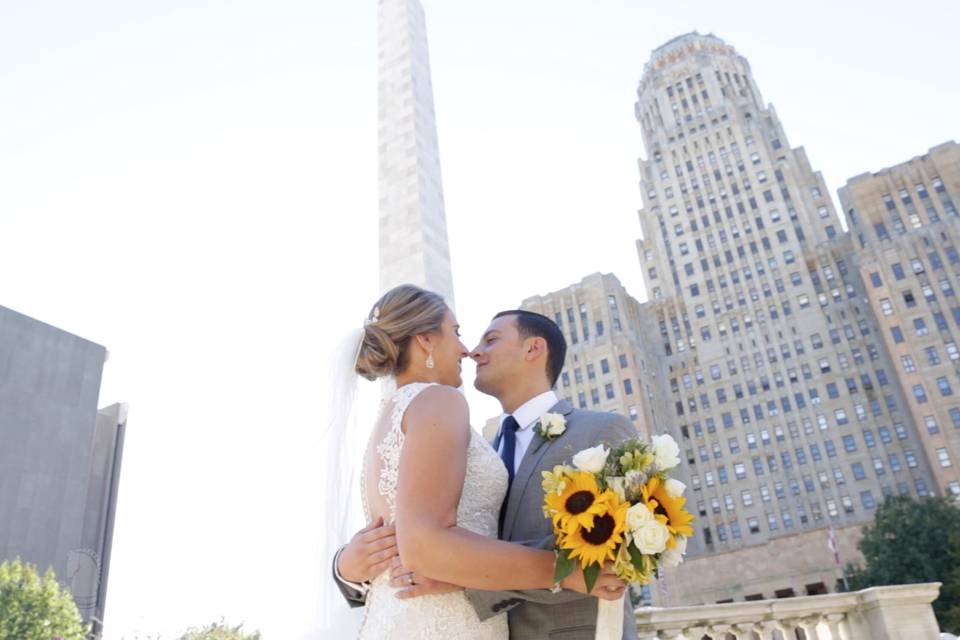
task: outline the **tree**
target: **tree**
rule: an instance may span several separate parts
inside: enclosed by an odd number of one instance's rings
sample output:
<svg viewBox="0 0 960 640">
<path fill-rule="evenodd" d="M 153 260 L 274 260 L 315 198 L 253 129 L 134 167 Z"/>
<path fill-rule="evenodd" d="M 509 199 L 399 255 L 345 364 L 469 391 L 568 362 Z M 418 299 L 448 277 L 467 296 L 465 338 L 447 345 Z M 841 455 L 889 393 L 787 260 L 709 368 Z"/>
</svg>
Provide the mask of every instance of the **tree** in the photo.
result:
<svg viewBox="0 0 960 640">
<path fill-rule="evenodd" d="M 212 623 L 208 626 L 201 628 L 190 628 L 177 640 L 261 640 L 261 634 L 257 631 L 250 633 L 242 631 L 243 624 L 233 627 L 227 625 L 222 618 L 220 622 Z"/>
<path fill-rule="evenodd" d="M 951 539 L 949 554 L 949 559 L 952 569 L 948 574 L 941 589 L 941 598 L 952 604 L 946 611 L 941 622 L 941 628 L 956 634 L 960 634 L 960 533 L 954 533 Z"/>
<path fill-rule="evenodd" d="M 0 562 L 0 640 L 83 640 L 90 631 L 88 626 L 84 624 L 70 592 L 59 584 L 52 569 L 48 569 L 42 578 L 34 565 L 23 562 L 18 558 L 13 561 Z"/>
<path fill-rule="evenodd" d="M 866 562 L 866 566 L 848 565 L 847 570 L 851 588 L 857 590 L 872 586 L 935 582 L 943 582 L 940 597 L 932 604 L 940 626 L 946 628 L 948 612 L 960 606 L 960 586 L 955 590 L 951 588 L 950 579 L 955 574 L 960 574 L 960 542 L 952 539 L 960 529 L 960 511 L 950 498 L 925 498 L 915 499 L 905 496 L 887 497 L 878 508 L 873 523 L 864 527 L 864 534 L 858 546 Z"/>
</svg>

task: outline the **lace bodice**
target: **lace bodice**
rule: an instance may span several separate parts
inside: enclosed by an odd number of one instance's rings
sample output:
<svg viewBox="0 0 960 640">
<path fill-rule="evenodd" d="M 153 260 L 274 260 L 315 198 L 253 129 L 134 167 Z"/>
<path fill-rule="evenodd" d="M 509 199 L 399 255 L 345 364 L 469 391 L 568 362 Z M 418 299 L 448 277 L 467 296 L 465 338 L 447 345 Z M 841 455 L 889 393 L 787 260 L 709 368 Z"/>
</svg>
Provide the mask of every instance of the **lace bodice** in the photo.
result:
<svg viewBox="0 0 960 640">
<path fill-rule="evenodd" d="M 367 599 L 367 611 L 359 638 L 407 638 L 419 640 L 467 638 L 489 640 L 506 640 L 508 634 L 505 614 L 481 622 L 462 592 L 400 600 L 395 597 L 389 583 L 389 572 L 375 578 Z M 482 536 L 497 537 L 499 511 L 507 490 L 508 474 L 500 458 L 478 432 L 471 430 L 463 489 L 457 511 L 457 525 Z M 415 397 L 431 383 L 412 383 L 399 388 L 385 402 L 382 410 L 391 412 L 388 428 L 374 448 L 371 444 L 367 449 L 368 457 L 374 452 L 379 456 L 379 470 L 376 486 L 378 494 L 384 498 L 389 514 L 389 522 L 395 521 L 396 495 L 400 456 L 404 441 L 404 435 L 401 427 L 404 414 Z M 372 485 L 365 477 L 363 481 L 364 509 L 367 521 L 372 520 L 367 492 Z M 364 477 L 372 469 L 366 460 L 364 464 Z"/>
</svg>

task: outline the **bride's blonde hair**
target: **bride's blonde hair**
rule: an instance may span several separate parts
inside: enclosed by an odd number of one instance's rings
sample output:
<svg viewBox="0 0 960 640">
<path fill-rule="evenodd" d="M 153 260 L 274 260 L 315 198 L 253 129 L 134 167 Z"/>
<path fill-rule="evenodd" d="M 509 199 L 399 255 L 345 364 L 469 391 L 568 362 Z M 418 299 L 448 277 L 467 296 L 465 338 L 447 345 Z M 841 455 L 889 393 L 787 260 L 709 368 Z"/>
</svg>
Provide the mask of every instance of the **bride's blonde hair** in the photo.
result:
<svg viewBox="0 0 960 640">
<path fill-rule="evenodd" d="M 387 292 L 376 302 L 365 323 L 364 333 L 355 366 L 356 373 L 371 381 L 382 377 L 401 373 L 409 363 L 408 353 L 411 339 L 417 335 L 439 332 L 448 307 L 441 295 L 413 285 L 398 285 Z"/>
</svg>

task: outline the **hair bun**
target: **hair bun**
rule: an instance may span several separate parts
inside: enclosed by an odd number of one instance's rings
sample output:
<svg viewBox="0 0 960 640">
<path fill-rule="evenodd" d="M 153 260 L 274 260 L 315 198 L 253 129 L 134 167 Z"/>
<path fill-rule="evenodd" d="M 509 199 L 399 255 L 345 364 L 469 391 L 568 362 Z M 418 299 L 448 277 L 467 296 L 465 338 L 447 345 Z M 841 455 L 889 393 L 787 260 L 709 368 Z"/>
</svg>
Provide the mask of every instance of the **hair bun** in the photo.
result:
<svg viewBox="0 0 960 640">
<path fill-rule="evenodd" d="M 363 339 L 357 359 L 356 372 L 363 377 L 372 381 L 384 376 L 396 374 L 400 358 L 400 348 L 383 329 L 372 323 L 365 327 Z"/>
</svg>

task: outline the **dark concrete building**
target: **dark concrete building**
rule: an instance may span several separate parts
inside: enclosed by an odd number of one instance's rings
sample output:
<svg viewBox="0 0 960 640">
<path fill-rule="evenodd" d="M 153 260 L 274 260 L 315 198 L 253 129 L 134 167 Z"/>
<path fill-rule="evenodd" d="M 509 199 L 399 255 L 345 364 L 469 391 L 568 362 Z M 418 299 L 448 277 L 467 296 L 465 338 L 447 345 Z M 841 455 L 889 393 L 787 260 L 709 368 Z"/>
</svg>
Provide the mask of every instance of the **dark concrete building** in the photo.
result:
<svg viewBox="0 0 960 640">
<path fill-rule="evenodd" d="M 126 405 L 115 404 L 99 412 L 97 408 L 102 372 L 108 354 L 104 347 L 0 306 L 0 561 L 19 557 L 43 570 L 52 567 L 61 583 L 70 588 L 85 620 L 94 623 L 94 631 L 99 630 L 103 616 L 126 415 Z"/>
</svg>

